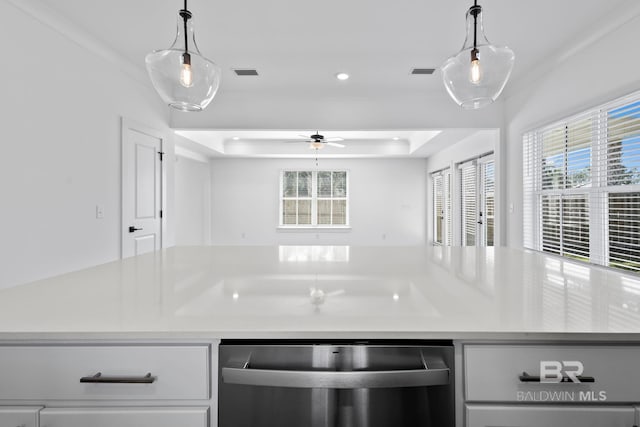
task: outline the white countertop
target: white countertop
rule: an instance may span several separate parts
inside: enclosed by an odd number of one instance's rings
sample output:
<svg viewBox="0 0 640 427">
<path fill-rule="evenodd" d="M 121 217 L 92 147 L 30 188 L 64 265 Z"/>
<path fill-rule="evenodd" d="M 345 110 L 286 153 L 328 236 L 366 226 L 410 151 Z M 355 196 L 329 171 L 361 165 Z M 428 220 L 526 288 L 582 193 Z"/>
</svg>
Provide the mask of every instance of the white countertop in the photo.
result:
<svg viewBox="0 0 640 427">
<path fill-rule="evenodd" d="M 616 272 L 530 251 L 496 248 L 282 246 L 278 247 L 176 247 L 0 291 L 0 338 L 100 337 L 325 338 L 448 338 L 596 339 L 640 340 L 640 277 Z"/>
</svg>

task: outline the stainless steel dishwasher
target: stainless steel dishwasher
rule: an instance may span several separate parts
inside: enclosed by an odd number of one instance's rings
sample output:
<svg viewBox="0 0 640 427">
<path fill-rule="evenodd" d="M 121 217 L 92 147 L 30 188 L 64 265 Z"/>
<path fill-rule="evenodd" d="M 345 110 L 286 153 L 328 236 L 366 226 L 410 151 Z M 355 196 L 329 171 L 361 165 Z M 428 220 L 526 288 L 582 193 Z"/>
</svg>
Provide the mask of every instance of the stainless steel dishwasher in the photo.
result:
<svg viewBox="0 0 640 427">
<path fill-rule="evenodd" d="M 316 342 L 312 343 L 287 341 L 273 342 L 223 340 L 219 348 L 219 427 L 368 427 L 389 426 L 454 427 L 454 412 L 453 348 L 451 342 Z"/>
</svg>

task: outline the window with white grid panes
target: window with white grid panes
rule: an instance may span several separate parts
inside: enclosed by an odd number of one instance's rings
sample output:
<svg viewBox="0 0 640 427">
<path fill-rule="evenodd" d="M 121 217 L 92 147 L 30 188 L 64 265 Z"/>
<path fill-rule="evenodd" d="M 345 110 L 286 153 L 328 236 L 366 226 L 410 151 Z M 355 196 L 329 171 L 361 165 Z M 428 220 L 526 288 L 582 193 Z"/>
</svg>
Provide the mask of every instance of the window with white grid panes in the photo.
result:
<svg viewBox="0 0 640 427">
<path fill-rule="evenodd" d="M 348 171 L 282 171 L 280 183 L 280 226 L 287 227 L 343 227 L 348 226 Z"/>
<path fill-rule="evenodd" d="M 525 247 L 598 264 L 640 273 L 640 93 L 636 93 L 528 133 L 523 136 L 524 243 Z"/>
</svg>

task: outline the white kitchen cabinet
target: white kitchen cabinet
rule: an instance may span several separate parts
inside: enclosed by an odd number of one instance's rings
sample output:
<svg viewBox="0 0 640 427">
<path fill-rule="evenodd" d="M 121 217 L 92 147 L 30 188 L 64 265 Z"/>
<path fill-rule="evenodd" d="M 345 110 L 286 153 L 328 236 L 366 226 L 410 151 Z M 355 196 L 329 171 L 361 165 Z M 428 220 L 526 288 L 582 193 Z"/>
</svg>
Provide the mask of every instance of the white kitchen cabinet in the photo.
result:
<svg viewBox="0 0 640 427">
<path fill-rule="evenodd" d="M 210 427 L 216 425 L 216 388 L 212 389 L 214 382 L 211 366 L 217 359 L 210 349 L 218 342 L 182 343 L 98 343 L 94 342 L 80 342 L 0 344 L 0 427 Z M 8 406 L 23 402 L 43 406 L 33 407 Z"/>
<path fill-rule="evenodd" d="M 640 371 L 636 366 L 640 356 L 640 347 L 625 345 L 514 345 L 465 345 L 465 401 L 484 402 L 515 402 L 523 400 L 538 400 L 537 396 L 542 391 L 565 396 L 562 400 L 585 401 L 596 404 L 600 402 L 613 403 L 640 402 Z M 577 369 L 571 365 L 579 361 L 583 371 L 581 375 L 590 377 L 594 382 L 576 383 L 569 381 L 558 384 L 542 384 L 538 381 L 526 382 L 519 377 L 526 373 L 531 376 L 540 376 L 541 362 L 556 362 L 561 369 L 561 374 L 566 377 Z"/>
<path fill-rule="evenodd" d="M 38 427 L 38 419 L 39 411 L 43 408 L 41 407 L 12 406 L 0 406 L 0 427 Z"/>
<path fill-rule="evenodd" d="M 631 406 L 617 406 L 613 407 L 601 406 L 586 406 L 518 405 L 497 405 L 467 404 L 466 409 L 466 427 L 612 427 L 635 427 L 635 409 Z"/>
<path fill-rule="evenodd" d="M 639 418 L 635 403 L 640 402 L 640 390 L 637 386 L 640 376 L 636 366 L 640 356 L 640 349 L 638 345 L 527 344 L 480 344 L 463 344 L 463 371 L 464 421 L 460 425 L 466 427 L 635 427 Z"/>
<path fill-rule="evenodd" d="M 0 346 L 0 399 L 43 400 L 117 400 L 121 399 L 152 400 L 181 400 L 208 399 L 210 379 L 209 363 L 209 347 L 205 345 L 112 345 L 108 346 L 90 345 L 36 345 L 32 346 Z M 103 381 L 113 377 L 132 378 L 131 383 L 81 382 L 81 377 L 89 380 L 98 374 Z M 135 380 L 148 374 L 154 379 L 151 383 L 135 383 Z"/>
<path fill-rule="evenodd" d="M 44 408 L 40 414 L 40 427 L 176 427 L 208 427 L 208 407 L 166 407 L 160 408 L 150 407 L 148 408 Z"/>
</svg>

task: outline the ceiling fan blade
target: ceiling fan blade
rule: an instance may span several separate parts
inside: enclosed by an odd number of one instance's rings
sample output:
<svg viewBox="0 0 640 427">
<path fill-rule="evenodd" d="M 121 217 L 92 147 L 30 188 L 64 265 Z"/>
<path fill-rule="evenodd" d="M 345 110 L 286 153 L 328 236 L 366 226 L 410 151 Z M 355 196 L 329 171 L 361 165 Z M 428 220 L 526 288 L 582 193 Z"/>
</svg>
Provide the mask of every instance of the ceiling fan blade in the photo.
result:
<svg viewBox="0 0 640 427">
<path fill-rule="evenodd" d="M 328 138 L 324 138 L 324 141 L 329 142 L 333 142 L 344 141 L 344 139 L 340 137 L 330 137 Z"/>
<path fill-rule="evenodd" d="M 338 147 L 341 148 L 345 148 L 345 145 L 343 144 L 341 144 L 333 142 L 327 142 L 326 144 L 330 146 Z"/>
<path fill-rule="evenodd" d="M 305 143 L 314 142 L 307 139 L 303 140 L 302 139 L 298 140 L 285 140 L 282 142 L 287 143 L 299 143 L 303 142 Z"/>
</svg>

